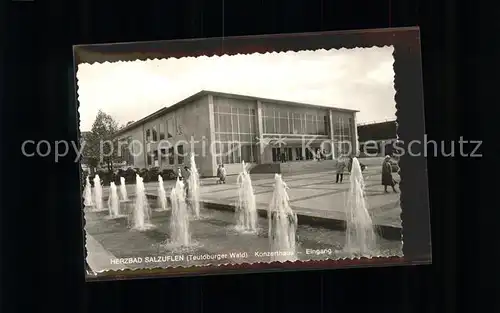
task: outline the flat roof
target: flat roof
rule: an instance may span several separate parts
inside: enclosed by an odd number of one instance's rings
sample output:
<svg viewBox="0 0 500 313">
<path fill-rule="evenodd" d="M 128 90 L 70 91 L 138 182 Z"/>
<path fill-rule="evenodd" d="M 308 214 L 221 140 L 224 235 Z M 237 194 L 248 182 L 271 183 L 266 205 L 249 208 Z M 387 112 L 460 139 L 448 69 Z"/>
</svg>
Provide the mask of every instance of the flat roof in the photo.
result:
<svg viewBox="0 0 500 313">
<path fill-rule="evenodd" d="M 354 110 L 334 107 L 304 103 L 280 100 L 235 94 L 207 90 L 203 90 L 186 98 L 168 107 L 165 107 L 151 114 L 120 129 L 115 135 L 116 136 L 142 125 L 149 121 L 168 113 L 176 110 L 186 104 L 205 96 L 209 95 L 234 99 L 258 101 L 265 102 L 269 102 L 286 105 L 316 108 L 332 109 L 336 111 L 354 113 L 359 112 L 359 110 Z"/>
</svg>

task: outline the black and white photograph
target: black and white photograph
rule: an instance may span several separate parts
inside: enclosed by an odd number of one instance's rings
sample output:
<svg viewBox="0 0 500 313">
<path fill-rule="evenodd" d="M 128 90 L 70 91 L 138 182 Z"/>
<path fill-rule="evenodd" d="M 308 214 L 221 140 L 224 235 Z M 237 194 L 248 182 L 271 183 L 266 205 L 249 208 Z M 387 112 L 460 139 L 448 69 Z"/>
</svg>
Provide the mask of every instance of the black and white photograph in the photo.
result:
<svg viewBox="0 0 500 313">
<path fill-rule="evenodd" d="M 170 58 L 78 64 L 75 69 L 78 94 L 81 143 L 82 191 L 85 220 L 84 224 L 88 266 L 95 273 L 128 269 L 169 268 L 234 264 L 389 257 L 403 257 L 400 177 L 396 99 L 393 46 L 330 49 Z"/>
</svg>

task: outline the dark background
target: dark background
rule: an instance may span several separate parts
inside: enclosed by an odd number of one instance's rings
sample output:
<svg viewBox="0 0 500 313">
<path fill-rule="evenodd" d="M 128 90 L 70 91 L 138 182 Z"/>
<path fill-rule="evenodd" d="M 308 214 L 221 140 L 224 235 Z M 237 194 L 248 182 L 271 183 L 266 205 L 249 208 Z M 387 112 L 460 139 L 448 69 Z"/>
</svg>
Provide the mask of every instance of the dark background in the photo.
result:
<svg viewBox="0 0 500 313">
<path fill-rule="evenodd" d="M 478 115 L 481 105 L 496 102 L 494 97 L 479 102 L 478 95 L 494 88 L 486 88 L 478 79 L 483 72 L 494 76 L 491 63 L 486 69 L 478 64 L 498 55 L 498 45 L 487 39 L 487 52 L 476 50 L 482 44 L 478 25 L 461 13 L 478 14 L 474 7 L 456 9 L 450 1 L 383 0 L 354 0 L 224 1 L 164 0 L 113 2 L 103 0 L 2 2 L 2 51 L 0 150 L 0 236 L 0 302 L 1 312 L 131 312 L 138 310 L 153 312 L 177 311 L 182 312 L 267 312 L 339 312 L 349 310 L 381 312 L 456 312 L 459 308 L 471 312 L 479 303 L 494 312 L 500 310 L 493 306 L 496 277 L 493 259 L 498 248 L 494 234 L 497 219 L 490 215 L 498 206 L 492 196 L 484 198 L 498 176 L 481 169 L 479 160 L 459 160 L 455 158 L 431 158 L 428 163 L 433 233 L 433 266 L 424 266 L 261 274 L 173 279 L 157 279 L 85 284 L 81 265 L 80 228 L 76 221 L 80 212 L 70 206 L 79 181 L 68 181 L 72 160 L 67 158 L 55 164 L 52 158 L 22 158 L 20 151 L 22 140 L 62 140 L 72 137 L 76 131 L 72 99 L 68 86 L 72 61 L 71 45 L 111 42 L 157 40 L 206 37 L 394 27 L 420 25 L 422 34 L 426 121 L 429 138 L 437 140 L 456 140 L 460 135 L 477 140 L 485 124 Z"/>
</svg>

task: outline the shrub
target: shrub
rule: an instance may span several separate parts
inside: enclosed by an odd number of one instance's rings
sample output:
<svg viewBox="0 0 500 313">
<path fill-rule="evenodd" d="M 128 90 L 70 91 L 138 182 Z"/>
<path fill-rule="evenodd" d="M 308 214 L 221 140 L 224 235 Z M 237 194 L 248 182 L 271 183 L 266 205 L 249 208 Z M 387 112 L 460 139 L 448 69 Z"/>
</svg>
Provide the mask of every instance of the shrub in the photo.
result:
<svg viewBox="0 0 500 313">
<path fill-rule="evenodd" d="M 158 175 L 161 175 L 164 180 L 172 180 L 177 177 L 175 169 L 164 169 L 162 170 L 158 167 L 154 167 L 149 169 L 145 168 L 140 169 L 138 168 L 129 168 L 126 170 L 119 169 L 115 175 L 102 171 L 97 173 L 100 177 L 103 182 L 103 185 L 109 185 L 110 181 L 114 180 L 117 185 L 121 184 L 120 177 L 124 177 L 126 184 L 136 184 L 136 174 L 142 177 L 144 182 L 156 182 L 158 179 Z M 93 185 L 93 175 L 90 179 Z M 82 178 L 85 179 L 85 176 Z"/>
<path fill-rule="evenodd" d="M 149 169 L 143 168 L 137 171 L 137 172 L 139 175 L 140 176 L 144 179 L 147 174 L 148 170 Z"/>
<path fill-rule="evenodd" d="M 124 176 L 126 184 L 135 184 L 136 176 L 136 170 L 132 168 L 128 168 L 124 173 L 123 178 Z"/>
<path fill-rule="evenodd" d="M 157 181 L 159 173 L 160 173 L 159 168 L 160 167 L 155 167 L 148 169 L 144 178 L 144 182 L 150 182 Z"/>
<path fill-rule="evenodd" d="M 176 177 L 176 172 L 172 169 L 164 169 L 161 173 L 162 178 L 165 180 L 174 180 Z"/>
</svg>

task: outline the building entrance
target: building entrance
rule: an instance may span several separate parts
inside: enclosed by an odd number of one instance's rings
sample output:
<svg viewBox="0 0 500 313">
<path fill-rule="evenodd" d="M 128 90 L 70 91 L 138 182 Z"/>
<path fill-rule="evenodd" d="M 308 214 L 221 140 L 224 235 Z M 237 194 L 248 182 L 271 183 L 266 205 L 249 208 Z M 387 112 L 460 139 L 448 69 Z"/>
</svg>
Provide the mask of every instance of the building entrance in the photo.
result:
<svg viewBox="0 0 500 313">
<path fill-rule="evenodd" d="M 293 159 L 293 152 L 292 148 L 286 148 L 282 147 L 284 148 L 272 148 L 272 158 L 273 162 L 283 162 L 292 161 Z"/>
<path fill-rule="evenodd" d="M 316 147 L 304 148 L 295 146 L 290 147 L 272 148 L 272 162 L 292 162 L 299 161 L 314 160 L 316 152 L 320 147 Z"/>
</svg>

